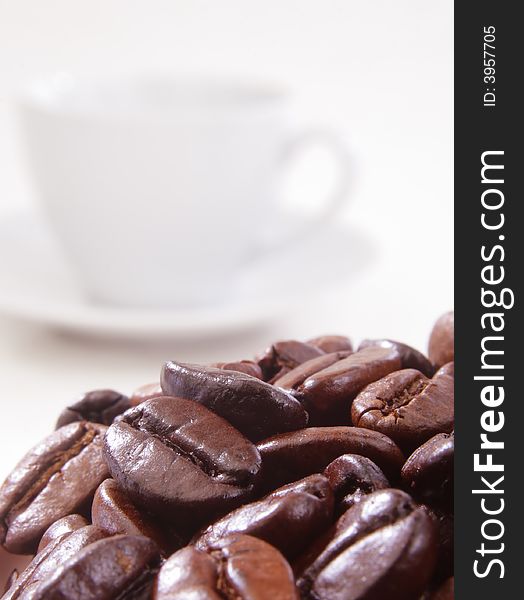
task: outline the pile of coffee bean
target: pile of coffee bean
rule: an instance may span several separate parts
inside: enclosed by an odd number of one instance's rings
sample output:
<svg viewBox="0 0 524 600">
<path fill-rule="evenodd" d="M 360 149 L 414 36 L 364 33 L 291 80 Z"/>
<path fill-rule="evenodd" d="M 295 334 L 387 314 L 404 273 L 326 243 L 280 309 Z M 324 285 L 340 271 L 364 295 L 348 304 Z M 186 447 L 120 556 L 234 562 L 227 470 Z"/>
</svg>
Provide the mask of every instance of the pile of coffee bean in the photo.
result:
<svg viewBox="0 0 524 600">
<path fill-rule="evenodd" d="M 160 383 L 143 386 L 129 397 L 111 390 L 92 391 L 62 412 L 55 431 L 26 454 L 0 488 L 0 542 L 9 553 L 34 555 L 23 572 L 13 571 L 6 584 L 4 600 L 154 599 L 159 600 L 448 600 L 453 598 L 453 476 L 454 428 L 453 313 L 447 313 L 438 320 L 430 336 L 428 357 L 406 344 L 390 340 L 364 340 L 355 350 L 347 336 L 325 336 L 306 341 L 279 341 L 257 359 L 202 366 L 171 361 L 162 366 Z"/>
</svg>

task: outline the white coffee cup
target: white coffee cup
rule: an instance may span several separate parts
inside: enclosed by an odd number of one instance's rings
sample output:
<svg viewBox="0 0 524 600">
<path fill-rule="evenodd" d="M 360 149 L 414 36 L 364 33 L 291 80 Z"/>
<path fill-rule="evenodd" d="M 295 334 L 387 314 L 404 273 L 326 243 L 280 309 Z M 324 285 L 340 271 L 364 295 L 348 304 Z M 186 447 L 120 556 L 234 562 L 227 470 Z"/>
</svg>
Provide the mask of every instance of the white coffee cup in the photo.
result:
<svg viewBox="0 0 524 600">
<path fill-rule="evenodd" d="M 109 82 L 77 81 L 64 74 L 33 84 L 19 99 L 22 129 L 33 174 L 45 214 L 62 245 L 88 297 L 97 302 L 136 307 L 180 307 L 205 305 L 225 301 L 236 274 L 267 249 L 294 243 L 312 226 L 319 227 L 342 206 L 347 196 L 348 164 L 343 145 L 332 135 L 316 132 L 289 132 L 289 97 L 285 92 L 269 86 L 206 80 L 145 79 L 139 78 Z M 329 145 L 340 168 L 340 181 L 313 222 L 291 225 L 284 233 L 280 227 L 281 199 L 278 188 L 281 172 L 285 167 L 285 156 L 313 140 Z"/>
</svg>

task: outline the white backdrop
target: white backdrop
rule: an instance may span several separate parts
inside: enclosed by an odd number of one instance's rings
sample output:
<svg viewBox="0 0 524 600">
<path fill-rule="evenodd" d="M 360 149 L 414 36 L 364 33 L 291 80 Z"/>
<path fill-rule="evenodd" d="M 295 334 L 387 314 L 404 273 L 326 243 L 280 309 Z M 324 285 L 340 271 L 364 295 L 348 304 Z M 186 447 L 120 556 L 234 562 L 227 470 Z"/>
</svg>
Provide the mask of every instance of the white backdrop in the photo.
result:
<svg viewBox="0 0 524 600">
<path fill-rule="evenodd" d="M 20 157 L 10 100 L 17 86 L 38 75 L 63 70 L 82 75 L 145 72 L 191 73 L 241 75 L 282 82 L 296 93 L 296 120 L 333 125 L 345 136 L 358 164 L 358 174 L 345 218 L 374 238 L 379 257 L 372 267 L 342 293 L 313 305 L 305 303 L 277 328 L 279 336 L 306 336 L 330 331 L 347 333 L 355 338 L 381 336 L 403 339 L 423 348 L 433 320 L 453 303 L 452 94 L 452 1 L 424 2 L 417 0 L 273 0 L 88 0 L 0 0 L 0 218 L 12 210 L 30 207 L 34 201 L 30 180 Z M 245 338 L 188 346 L 175 343 L 140 344 L 80 339 L 0 319 L 0 362 L 3 418 L 0 480 L 29 444 L 49 430 L 59 409 L 85 389 L 108 386 L 126 391 L 156 377 L 162 359 L 178 356 L 192 361 L 250 356 L 276 335 L 275 329 Z"/>
</svg>

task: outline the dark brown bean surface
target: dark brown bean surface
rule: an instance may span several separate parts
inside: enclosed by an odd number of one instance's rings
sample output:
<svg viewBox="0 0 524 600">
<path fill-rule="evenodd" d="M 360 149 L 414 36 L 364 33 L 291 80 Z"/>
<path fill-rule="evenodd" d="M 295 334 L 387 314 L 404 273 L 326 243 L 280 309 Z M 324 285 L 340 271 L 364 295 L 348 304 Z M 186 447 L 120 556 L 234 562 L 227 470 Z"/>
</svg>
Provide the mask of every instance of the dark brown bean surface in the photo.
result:
<svg viewBox="0 0 524 600">
<path fill-rule="evenodd" d="M 112 423 L 115 417 L 126 411 L 131 405 L 128 397 L 110 389 L 104 389 L 100 390 L 94 390 L 84 394 L 80 400 L 65 409 L 58 418 L 56 425 L 57 429 L 67 424 L 79 421 L 86 421 L 108 425 Z"/>
<path fill-rule="evenodd" d="M 228 421 L 252 441 L 257 441 L 275 433 L 300 429 L 307 424 L 308 416 L 301 404 L 292 396 L 286 392 L 246 374 L 233 371 L 227 371 L 214 368 L 168 362 L 163 367 L 161 377 L 162 387 L 165 393 L 195 401 L 205 406 Z"/>
<path fill-rule="evenodd" d="M 317 600 L 416 600 L 429 583 L 436 560 L 437 546 L 436 534 L 433 521 L 422 507 L 418 507 L 408 495 L 399 490 L 387 489 L 375 492 L 364 498 L 345 513 L 337 524 L 336 535 L 314 561 L 299 578 L 298 585 L 305 596 Z"/>
<path fill-rule="evenodd" d="M 241 501 L 249 498 L 260 468 L 260 456 L 255 446 L 226 421 L 197 402 L 174 397 L 160 397 L 149 400 L 130 410 L 108 429 L 105 441 L 105 454 L 111 474 L 128 494 L 141 506 L 181 521 L 189 519 L 199 521 L 210 518 L 218 512 L 225 512 L 239 505 Z"/>
<path fill-rule="evenodd" d="M 100 485 L 95 494 L 92 506 L 92 516 L 93 524 L 104 530 L 110 535 L 121 534 L 145 536 L 153 540 L 165 556 L 183 545 L 181 539 L 174 534 L 169 532 L 145 512 L 137 507 L 113 479 L 107 479 Z"/>
<path fill-rule="evenodd" d="M 264 355 L 259 359 L 258 363 L 262 371 L 264 380 L 269 381 L 278 376 L 293 369 L 299 365 L 311 359 L 322 355 L 324 352 L 318 348 L 303 342 L 292 340 L 284 340 L 275 343 L 265 350 Z"/>
<path fill-rule="evenodd" d="M 335 458 L 348 453 L 366 456 L 376 463 L 391 481 L 398 478 L 404 459 L 402 452 L 390 438 L 377 432 L 360 428 L 339 426 L 341 427 L 325 427 L 309 428 L 294 432 L 279 434 L 261 442 L 258 446 L 262 459 L 261 487 L 266 491 L 314 473 L 322 472 Z"/>
<path fill-rule="evenodd" d="M 454 380 L 451 366 L 446 366 L 437 372 L 433 378 L 429 379 L 414 369 L 407 369 L 391 373 L 378 381 L 367 386 L 354 400 L 351 411 L 353 425 L 379 431 L 389 436 L 405 451 L 411 451 L 439 432 L 452 432 L 454 425 Z"/>
<path fill-rule="evenodd" d="M 433 502 L 442 503 L 446 506 L 451 506 L 453 498 L 454 462 L 454 434 L 436 434 L 411 454 L 404 465 L 401 472 L 402 480 L 411 493 L 420 500 L 427 502 Z"/>
<path fill-rule="evenodd" d="M 291 392 L 303 384 L 306 379 L 350 355 L 353 352 L 347 351 L 339 351 L 320 356 L 307 361 L 298 366 L 294 369 L 279 377 L 273 382 L 273 385 Z"/>
<path fill-rule="evenodd" d="M 134 391 L 130 397 L 130 406 L 136 406 L 149 399 L 157 397 L 164 395 L 161 387 L 159 383 L 154 382 L 154 383 L 145 384 L 141 386 Z"/>
<path fill-rule="evenodd" d="M 432 377 L 435 372 L 435 368 L 428 358 L 423 354 L 409 345 L 389 339 L 366 339 L 361 342 L 358 348 L 359 351 L 366 348 L 371 347 L 394 348 L 399 354 L 401 362 L 401 369 L 411 368 L 416 369 L 428 377 Z"/>
<path fill-rule="evenodd" d="M 73 531 L 67 531 L 51 541 L 40 551 L 36 555 L 9 590 L 2 600 L 24 600 L 32 597 L 38 586 L 50 576 L 64 563 L 88 545 L 106 537 L 106 533 L 97 527 L 91 526 L 86 526 Z"/>
<path fill-rule="evenodd" d="M 227 362 L 214 363 L 209 366 L 217 368 L 224 370 L 241 372 L 261 380 L 263 379 L 263 375 L 262 370 L 259 365 L 255 362 L 250 360 L 243 360 L 239 361 Z"/>
<path fill-rule="evenodd" d="M 320 336 L 307 340 L 308 344 L 318 348 L 326 353 L 331 353 L 339 351 L 346 351 L 353 352 L 353 346 L 351 341 L 348 337 L 339 335 L 323 335 L 325 336 Z"/>
<path fill-rule="evenodd" d="M 282 555 L 274 547 L 259 539 L 245 535 L 233 535 L 221 539 L 209 546 L 205 552 L 191 547 L 185 548 L 174 554 L 163 566 L 159 573 L 155 585 L 154 600 L 219 600 L 223 599 L 240 600 L 298 600 L 298 594 L 295 587 L 291 569 Z"/>
<path fill-rule="evenodd" d="M 351 403 L 358 393 L 368 384 L 400 368 L 400 358 L 397 351 L 392 348 L 382 348 L 372 347 L 353 354 L 344 359 L 339 361 L 307 378 L 295 391 L 295 397 L 301 401 L 310 415 L 310 424 L 325 424 L 348 423 Z"/>
<path fill-rule="evenodd" d="M 448 363 L 454 361 L 454 312 L 451 311 L 442 315 L 436 322 L 431 333 L 428 348 L 428 354 L 430 359 L 437 368 L 439 368 Z"/>
<path fill-rule="evenodd" d="M 98 485 L 109 475 L 102 452 L 103 436 L 107 428 L 102 425 L 85 422 L 79 422 L 67 425 L 56 431 L 31 450 L 18 464 L 0 488 L 0 541 L 8 551 L 16 553 L 30 553 L 36 550 L 39 540 L 46 529 L 61 517 L 87 509 Z"/>
<path fill-rule="evenodd" d="M 44 549 L 47 545 L 56 539 L 61 538 L 65 533 L 70 533 L 88 525 L 89 524 L 86 518 L 78 514 L 72 514 L 60 519 L 51 525 L 45 532 L 40 540 L 37 552 L 39 552 Z"/>
<path fill-rule="evenodd" d="M 160 558 L 156 547 L 151 540 L 138 536 L 117 535 L 96 541 L 85 547 L 58 567 L 52 574 L 44 579 L 31 595 L 34 600 L 79 600 L 115 600 L 123 598 L 149 598 L 154 576 L 159 566 Z"/>
<path fill-rule="evenodd" d="M 326 467 L 324 474 L 327 478 L 334 493 L 339 512 L 345 511 L 371 492 L 389 487 L 389 482 L 378 466 L 372 461 L 366 457 L 354 454 L 345 454 L 337 458 Z"/>
<path fill-rule="evenodd" d="M 454 600 L 455 596 L 454 589 L 454 577 L 451 577 L 443 583 L 435 592 L 430 598 L 430 600 Z"/>
<path fill-rule="evenodd" d="M 261 500 L 242 506 L 208 527 L 196 540 L 196 546 L 202 549 L 217 542 L 220 538 L 235 533 L 248 534 L 266 541 L 274 546 L 288 558 L 294 557 L 316 537 L 329 527 L 332 521 L 334 504 L 333 495 L 327 479 L 321 475 L 313 475 L 299 481 L 278 489 Z"/>
</svg>

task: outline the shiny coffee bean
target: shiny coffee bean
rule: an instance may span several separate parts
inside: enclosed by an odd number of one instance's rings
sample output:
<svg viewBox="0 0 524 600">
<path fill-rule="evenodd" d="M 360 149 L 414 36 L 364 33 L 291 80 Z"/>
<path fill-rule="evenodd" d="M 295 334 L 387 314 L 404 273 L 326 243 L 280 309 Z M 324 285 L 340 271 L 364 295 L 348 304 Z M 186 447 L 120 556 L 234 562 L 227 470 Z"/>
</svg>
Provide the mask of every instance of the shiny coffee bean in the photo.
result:
<svg viewBox="0 0 524 600">
<path fill-rule="evenodd" d="M 366 387 L 353 402 L 351 410 L 352 421 L 355 426 L 369 428 L 389 436 L 405 451 L 411 451 L 436 434 L 442 432 L 451 432 L 454 426 L 454 379 L 451 364 L 438 371 L 431 380 L 415 369 L 406 369 L 392 373 Z"/>
<path fill-rule="evenodd" d="M 334 493 L 339 513 L 343 512 L 358 502 L 365 496 L 377 490 L 390 487 L 387 479 L 378 466 L 368 458 L 354 454 L 345 454 L 337 458 L 326 467 L 324 474 L 327 478 Z"/>
<path fill-rule="evenodd" d="M 298 585 L 303 596 L 323 600 L 416 600 L 428 585 L 435 565 L 437 552 L 437 540 L 433 521 L 422 507 L 417 506 L 409 496 L 400 490 L 387 489 L 374 492 L 364 498 L 345 513 L 338 522 L 336 535 L 299 578 Z"/>
<path fill-rule="evenodd" d="M 130 397 L 130 403 L 131 407 L 136 406 L 149 399 L 165 395 L 164 394 L 160 385 L 160 384 L 155 382 L 155 383 L 144 384 L 135 390 Z"/>
<path fill-rule="evenodd" d="M 37 551 L 37 553 L 43 550 L 48 545 L 55 540 L 62 537 L 66 534 L 70 533 L 88 525 L 89 524 L 86 518 L 78 514 L 72 514 L 58 520 L 47 529 L 40 540 Z"/>
<path fill-rule="evenodd" d="M 433 595 L 430 596 L 430 600 L 454 600 L 455 596 L 454 589 L 454 577 L 450 577 L 435 591 Z"/>
<path fill-rule="evenodd" d="M 396 349 L 400 357 L 401 365 L 402 369 L 412 368 L 418 370 L 428 377 L 432 377 L 436 369 L 426 356 L 417 350 L 406 344 L 388 339 L 366 339 L 361 342 L 358 348 L 359 351 L 365 348 L 372 347 L 392 348 Z"/>
<path fill-rule="evenodd" d="M 340 351 L 327 354 L 308 360 L 295 368 L 274 380 L 273 385 L 291 392 L 303 384 L 306 379 L 348 356 L 353 352 L 347 351 Z"/>
<path fill-rule="evenodd" d="M 39 584 L 32 594 L 33 600 L 102 600 L 119 600 L 123 598 L 145 599 L 150 597 L 155 575 L 159 567 L 160 559 L 157 548 L 151 540 L 138 536 L 117 535 L 99 540 L 85 547 L 70 558 Z"/>
<path fill-rule="evenodd" d="M 402 469 L 401 476 L 406 488 L 418 499 L 425 502 L 441 504 L 448 507 L 452 507 L 453 499 L 454 464 L 454 438 L 453 434 L 437 434 L 415 450 L 407 460 Z"/>
<path fill-rule="evenodd" d="M 62 565 L 88 545 L 104 538 L 108 535 L 104 531 L 94 526 L 86 526 L 73 531 L 67 531 L 52 540 L 39 551 L 10 588 L 2 600 L 25 600 L 33 597 L 40 584 L 57 571 Z"/>
<path fill-rule="evenodd" d="M 108 429 L 105 441 L 105 456 L 112 476 L 133 501 L 150 511 L 156 511 L 177 521 L 202 521 L 232 509 L 250 497 L 260 468 L 260 455 L 255 446 L 226 421 L 197 402 L 180 398 L 158 397 L 149 400 L 128 411 Z"/>
<path fill-rule="evenodd" d="M 353 352 L 353 346 L 351 341 L 347 336 L 333 335 L 326 335 L 313 338 L 307 341 L 308 344 L 318 348 L 326 353 L 331 353 L 341 351 L 346 351 Z"/>
<path fill-rule="evenodd" d="M 327 528 L 332 523 L 334 503 L 333 495 L 327 479 L 321 475 L 314 475 L 278 489 L 261 500 L 242 506 L 208 527 L 196 540 L 196 547 L 203 549 L 216 543 L 223 537 L 236 533 L 248 534 L 264 540 L 274 546 L 288 558 L 294 557 Z"/>
<path fill-rule="evenodd" d="M 102 425 L 85 422 L 80 422 L 67 425 L 54 432 L 31 450 L 18 464 L 0 488 L 0 541 L 9 552 L 27 554 L 36 551 L 40 538 L 47 528 L 60 518 L 76 512 L 82 512 L 88 508 L 96 488 L 109 475 L 102 452 L 103 439 L 106 427 Z"/>
<path fill-rule="evenodd" d="M 294 396 L 300 400 L 309 414 L 311 424 L 324 424 L 347 423 L 349 419 L 348 414 L 352 401 L 363 388 L 370 383 L 400 368 L 400 358 L 398 352 L 393 348 L 385 348 L 371 347 L 352 354 L 346 358 L 337 362 L 307 378 L 296 390 Z"/>
<path fill-rule="evenodd" d="M 139 510 L 137 507 L 113 479 L 107 479 L 100 485 L 95 494 L 92 506 L 92 516 L 93 524 L 101 528 L 111 535 L 119 534 L 140 535 L 152 539 L 165 556 L 183 545 L 182 540 L 174 533 L 170 533 L 143 510 Z"/>
<path fill-rule="evenodd" d="M 435 367 L 439 368 L 448 363 L 454 361 L 454 312 L 452 311 L 442 315 L 436 322 L 430 335 L 428 350 L 428 354 Z"/>
<path fill-rule="evenodd" d="M 369 458 L 379 466 L 389 479 L 394 480 L 398 477 L 404 458 L 402 452 L 390 438 L 377 432 L 355 427 L 327 427 L 309 428 L 298 431 L 276 435 L 258 444 L 258 448 L 262 457 L 262 473 L 260 487 L 265 490 L 269 490 L 314 473 L 322 472 L 335 458 L 348 453 L 361 455 Z"/>
<path fill-rule="evenodd" d="M 162 566 L 156 581 L 153 596 L 155 600 L 217 600 L 228 598 L 239 600 L 298 600 L 298 594 L 295 586 L 291 569 L 282 555 L 269 544 L 259 539 L 245 535 L 232 535 L 216 541 L 204 551 L 191 547 L 187 547 L 177 552 Z"/>
<path fill-rule="evenodd" d="M 262 370 L 259 365 L 255 362 L 250 360 L 242 360 L 240 361 L 215 363 L 209 366 L 224 370 L 241 372 L 261 380 L 263 379 L 263 375 Z"/>
<path fill-rule="evenodd" d="M 432 506 L 424 505 L 428 513 L 433 519 L 437 529 L 438 541 L 438 556 L 437 563 L 433 577 L 433 582 L 437 581 L 440 582 L 454 574 L 454 515 L 447 510 Z"/>
<path fill-rule="evenodd" d="M 19 573 L 17 569 L 13 569 L 13 570 L 8 577 L 5 584 L 4 589 L 4 594 L 15 584 L 19 576 Z"/>
<path fill-rule="evenodd" d="M 267 348 L 263 356 L 259 359 L 258 363 L 262 371 L 264 380 L 269 381 L 288 372 L 306 361 L 324 354 L 322 350 L 306 343 L 294 340 L 283 340 L 276 343 Z"/>
<path fill-rule="evenodd" d="M 166 394 L 190 399 L 203 405 L 228 421 L 251 440 L 256 441 L 279 432 L 300 429 L 307 424 L 308 416 L 301 404 L 288 393 L 273 386 L 243 373 L 172 362 L 168 362 L 163 367 L 161 377 L 162 388 Z"/>
<path fill-rule="evenodd" d="M 115 417 L 126 411 L 131 405 L 128 397 L 112 390 L 106 389 L 101 390 L 96 390 L 86 393 L 79 401 L 63 410 L 56 423 L 56 429 L 73 422 L 82 421 L 86 421 L 108 425 L 112 423 Z"/>
</svg>

